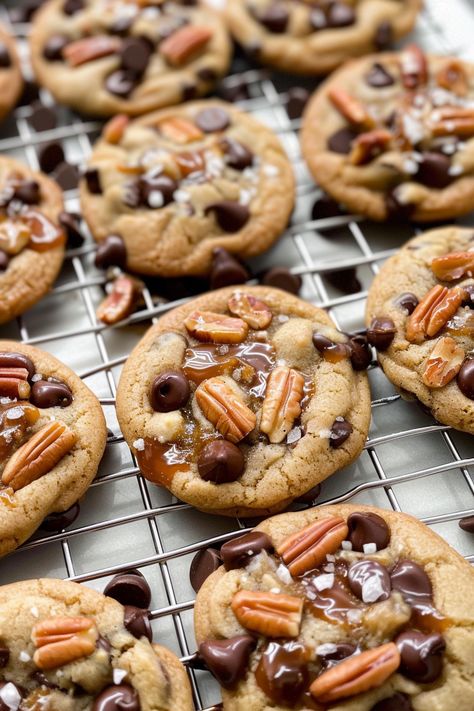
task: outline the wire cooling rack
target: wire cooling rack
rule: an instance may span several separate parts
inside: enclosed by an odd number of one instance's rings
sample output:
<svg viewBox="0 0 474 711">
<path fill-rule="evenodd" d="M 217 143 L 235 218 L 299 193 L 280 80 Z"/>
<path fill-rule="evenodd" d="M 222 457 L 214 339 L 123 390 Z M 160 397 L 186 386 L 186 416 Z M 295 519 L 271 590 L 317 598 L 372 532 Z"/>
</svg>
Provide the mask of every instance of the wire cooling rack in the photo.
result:
<svg viewBox="0 0 474 711">
<path fill-rule="evenodd" d="M 97 477 L 81 505 L 81 514 L 69 530 L 48 536 L 38 533 L 17 551 L 0 562 L 0 583 L 26 578 L 48 576 L 72 579 L 101 591 L 113 574 L 132 568 L 141 569 L 153 591 L 151 618 L 155 640 L 173 649 L 187 666 L 197 709 L 208 709 L 219 700 L 219 690 L 209 674 L 199 669 L 194 655 L 193 616 L 194 593 L 188 579 L 189 566 L 195 552 L 203 547 L 218 546 L 250 525 L 249 521 L 216 517 L 199 513 L 143 479 L 119 431 L 114 408 L 117 381 L 124 359 L 152 321 L 184 299 L 165 301 L 159 288 L 143 290 L 144 307 L 118 327 L 108 328 L 96 322 L 95 309 L 104 296 L 105 276 L 94 267 L 94 244 L 89 234 L 83 247 L 69 251 L 57 285 L 43 301 L 17 321 L 0 328 L 0 338 L 11 338 L 37 345 L 53 353 L 78 372 L 101 400 L 110 430 L 106 452 Z M 318 503 L 363 502 L 414 514 L 437 531 L 469 560 L 474 562 L 474 536 L 459 530 L 458 519 L 474 513 L 474 452 L 472 438 L 435 423 L 415 405 L 402 400 L 377 366 L 368 370 L 373 394 L 373 418 L 369 440 L 359 460 L 324 483 Z M 250 98 L 238 104 L 271 127 L 280 137 L 290 157 L 297 177 L 297 206 L 290 226 L 273 250 L 250 264 L 254 272 L 282 264 L 303 277 L 301 296 L 327 309 L 341 330 L 352 331 L 362 328 L 366 291 L 380 264 L 414 233 L 408 228 L 375 225 L 349 215 L 312 220 L 312 207 L 320 192 L 311 179 L 300 156 L 297 135 L 300 119 L 289 119 L 285 106 L 292 81 L 258 69 L 243 68 L 241 61 L 237 71 L 223 82 L 228 88 L 246 81 Z M 38 169 L 38 150 L 47 141 L 61 141 L 69 162 L 83 165 L 102 126 L 58 107 L 58 126 L 52 131 L 35 132 L 28 121 L 32 108 L 22 105 L 0 129 L 0 150 Z M 414 37 L 425 49 L 474 59 L 472 44 L 474 16 L 471 0 L 428 0 Z M 0 18 L 16 34 L 28 74 L 27 24 L 12 23 L 9 8 L 22 3 L 1 3 Z M 327 276 L 332 270 L 356 269 L 361 289 L 348 294 L 336 289 Z M 66 209 L 77 212 L 79 206 L 76 190 L 65 192 Z M 55 103 L 43 89 L 39 97 L 46 106 Z M 305 82 L 309 89 L 316 82 Z M 473 219 L 461 223 L 474 225 Z"/>
</svg>

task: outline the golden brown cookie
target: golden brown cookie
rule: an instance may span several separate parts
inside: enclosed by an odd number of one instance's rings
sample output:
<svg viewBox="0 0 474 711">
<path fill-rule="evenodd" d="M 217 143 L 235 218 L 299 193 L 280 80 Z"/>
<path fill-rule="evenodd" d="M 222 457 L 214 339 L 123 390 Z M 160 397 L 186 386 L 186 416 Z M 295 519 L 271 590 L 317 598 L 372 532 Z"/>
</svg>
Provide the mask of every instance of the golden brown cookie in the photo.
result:
<svg viewBox="0 0 474 711">
<path fill-rule="evenodd" d="M 429 231 L 407 242 L 400 251 L 385 263 L 370 288 L 366 313 L 369 340 L 378 350 L 379 361 L 387 377 L 409 398 L 418 398 L 440 423 L 474 434 L 474 300 L 474 234 L 472 230 L 458 227 L 446 227 Z"/>
<path fill-rule="evenodd" d="M 107 116 L 121 112 L 136 115 L 181 102 L 208 93 L 219 77 L 226 73 L 230 59 L 231 47 L 227 32 L 219 14 L 202 5 L 176 0 L 172 3 L 144 2 L 137 0 L 87 0 L 76 2 L 50 0 L 35 15 L 30 39 L 33 68 L 40 84 L 48 88 L 59 102 L 84 113 Z"/>
<path fill-rule="evenodd" d="M 221 546 L 223 565 L 206 580 L 198 593 L 195 609 L 195 628 L 200 654 L 223 688 L 224 711 L 307 709 L 343 711 L 471 711 L 474 705 L 474 569 L 439 536 L 410 515 L 358 505 L 337 505 L 314 508 L 305 512 L 283 514 L 264 521 L 252 531 Z"/>
<path fill-rule="evenodd" d="M 36 579 L 0 586 L 0 705 L 10 710 L 35 708 L 56 711 L 109 711 L 114 708 L 136 711 L 192 711 L 191 689 L 184 668 L 175 655 L 165 648 L 151 643 L 143 631 L 131 622 L 130 608 L 124 607 L 114 600 L 84 586 L 62 580 Z"/>
<path fill-rule="evenodd" d="M 125 243 L 128 268 L 139 273 L 169 276 L 206 274 L 210 268 L 214 249 L 220 247 L 244 257 L 257 255 L 269 248 L 285 228 L 294 204 L 294 180 L 291 165 L 278 139 L 271 130 L 229 104 L 211 99 L 153 113 L 128 124 L 125 116 L 116 117 L 105 127 L 102 138 L 94 148 L 81 188 L 81 202 L 83 213 L 96 240 L 102 241 L 111 234 L 119 235 Z"/>
<path fill-rule="evenodd" d="M 474 65 L 456 58 L 426 55 L 414 44 L 400 52 L 368 56 L 346 65 L 333 75 L 316 91 L 305 112 L 301 136 L 302 152 L 315 179 L 326 192 L 353 211 L 377 220 L 400 218 L 423 222 L 446 219 L 471 211 L 474 195 Z"/>
<path fill-rule="evenodd" d="M 35 348 L 11 341 L 0 341 L 0 556 L 13 550 L 30 537 L 49 513 L 66 511 L 83 495 L 94 478 L 106 444 L 106 427 L 102 409 L 96 397 L 72 371 L 51 355 Z"/>
<path fill-rule="evenodd" d="M 23 78 L 19 59 L 14 39 L 1 24 L 0 26 L 0 121 L 5 118 L 16 104 L 21 94 L 23 87 Z"/>
<path fill-rule="evenodd" d="M 326 312 L 287 293 L 266 287 L 244 287 L 212 291 L 168 313 L 151 327 L 129 357 L 122 372 L 117 394 L 117 413 L 122 432 L 136 456 L 142 473 L 150 480 L 169 489 L 175 496 L 202 510 L 225 515 L 248 516 L 276 512 L 357 457 L 364 446 L 370 421 L 370 394 L 367 378 L 354 354 L 360 346 L 336 329 Z"/>
<path fill-rule="evenodd" d="M 45 295 L 50 289 L 60 270 L 64 257 L 65 234 L 58 224 L 58 216 L 63 206 L 62 193 L 58 185 L 44 174 L 32 171 L 25 165 L 5 156 L 0 157 L 0 325 L 25 312 Z"/>
</svg>

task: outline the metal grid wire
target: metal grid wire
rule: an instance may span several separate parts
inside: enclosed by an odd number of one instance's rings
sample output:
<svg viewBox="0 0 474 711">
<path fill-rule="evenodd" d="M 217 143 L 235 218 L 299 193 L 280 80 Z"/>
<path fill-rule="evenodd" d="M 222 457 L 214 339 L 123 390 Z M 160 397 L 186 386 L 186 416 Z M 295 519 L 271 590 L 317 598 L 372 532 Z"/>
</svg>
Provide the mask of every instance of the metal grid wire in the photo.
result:
<svg viewBox="0 0 474 711">
<path fill-rule="evenodd" d="M 192 622 L 194 595 L 187 576 L 193 553 L 202 548 L 219 545 L 253 524 L 247 520 L 229 519 L 201 514 L 143 479 L 116 423 L 114 407 L 117 381 L 123 361 L 146 328 L 162 314 L 188 297 L 167 301 L 146 287 L 143 292 L 144 307 L 114 329 L 96 322 L 95 308 L 103 297 L 106 278 L 93 267 L 94 244 L 89 234 L 83 247 L 68 251 L 60 279 L 50 295 L 18 321 L 0 329 L 0 336 L 40 345 L 69 364 L 100 397 L 110 430 L 106 453 L 98 475 L 81 505 L 81 515 L 69 530 L 51 535 L 38 534 L 0 564 L 0 583 L 36 576 L 64 577 L 102 590 L 110 576 L 133 567 L 143 571 L 153 591 L 151 618 L 155 640 L 172 648 L 187 666 L 197 709 L 208 708 L 219 700 L 218 687 L 196 661 Z M 318 503 L 363 502 L 412 513 L 439 532 L 469 560 L 474 562 L 474 537 L 461 531 L 456 523 L 463 516 L 474 514 L 474 451 L 471 438 L 434 422 L 413 404 L 402 401 L 375 364 L 369 371 L 373 397 L 373 421 L 369 439 L 360 460 L 324 483 Z M 368 286 L 384 260 L 411 235 L 410 230 L 370 224 L 351 215 L 311 220 L 311 207 L 320 193 L 313 183 L 300 156 L 297 137 L 300 119 L 290 120 L 285 107 L 289 82 L 261 70 L 249 69 L 223 80 L 228 87 L 246 80 L 251 98 L 238 103 L 280 134 L 297 176 L 297 205 L 291 225 L 272 251 L 250 264 L 255 271 L 282 264 L 303 277 L 302 297 L 327 309 L 340 329 L 351 332 L 363 326 L 363 309 Z M 38 168 L 37 148 L 48 141 L 61 141 L 69 161 L 83 165 L 102 126 L 95 121 L 84 121 L 64 108 L 58 108 L 59 124 L 54 130 L 36 133 L 28 122 L 31 107 L 19 107 L 0 132 L 0 151 Z M 458 0 L 447 7 L 443 0 L 429 0 L 414 37 L 427 49 L 469 57 L 474 17 L 469 0 Z M 355 267 L 362 286 L 356 293 L 342 294 L 326 279 L 327 272 Z M 27 72 L 27 24 L 11 25 L 7 4 L 0 5 L 0 18 L 17 36 Z M 77 191 L 65 192 L 66 209 L 78 211 Z M 55 103 L 43 89 L 40 98 L 47 106 Z"/>
</svg>

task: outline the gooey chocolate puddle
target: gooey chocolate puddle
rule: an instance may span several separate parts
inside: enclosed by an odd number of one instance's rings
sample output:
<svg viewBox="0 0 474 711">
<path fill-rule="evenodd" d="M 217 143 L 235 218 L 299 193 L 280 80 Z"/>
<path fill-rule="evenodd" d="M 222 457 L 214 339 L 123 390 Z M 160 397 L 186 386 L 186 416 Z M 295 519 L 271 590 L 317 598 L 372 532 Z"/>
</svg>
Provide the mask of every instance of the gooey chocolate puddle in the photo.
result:
<svg viewBox="0 0 474 711">
<path fill-rule="evenodd" d="M 314 583 L 314 579 L 326 573 L 323 568 L 314 570 L 301 581 L 304 588 L 304 593 L 307 599 L 307 606 L 313 615 L 332 624 L 341 624 L 351 627 L 351 611 L 363 609 L 363 604 L 351 593 L 348 582 L 348 567 L 345 561 L 336 561 L 334 571 L 334 582 L 332 586 L 323 590 L 318 590 Z"/>
<path fill-rule="evenodd" d="M 307 663 L 310 655 L 304 644 L 296 641 L 279 642 L 271 641 L 267 645 L 262 654 L 255 672 L 256 682 L 268 697 L 279 704 L 294 704 L 299 702 L 303 693 L 307 688 L 310 682 L 310 675 Z"/>
</svg>

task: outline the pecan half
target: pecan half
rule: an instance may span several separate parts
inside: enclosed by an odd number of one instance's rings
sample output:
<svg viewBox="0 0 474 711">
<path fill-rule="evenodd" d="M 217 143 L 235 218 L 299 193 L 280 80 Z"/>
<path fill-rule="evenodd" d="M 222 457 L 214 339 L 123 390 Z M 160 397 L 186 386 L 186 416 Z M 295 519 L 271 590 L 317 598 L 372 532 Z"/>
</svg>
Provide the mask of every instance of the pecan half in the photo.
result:
<svg viewBox="0 0 474 711">
<path fill-rule="evenodd" d="M 233 388 L 222 378 L 218 376 L 205 381 L 196 389 L 195 396 L 198 404 L 205 416 L 225 438 L 234 443 L 239 442 L 256 427 L 256 415 L 242 400 Z"/>
<path fill-rule="evenodd" d="M 20 489 L 43 476 L 53 469 L 56 465 L 72 448 L 76 441 L 76 434 L 64 424 L 54 420 L 43 427 L 15 452 L 7 463 L 2 475 L 2 483 L 16 490 Z"/>
<path fill-rule="evenodd" d="M 268 380 L 262 411 L 260 430 L 267 434 L 271 443 L 281 443 L 292 427 L 295 420 L 301 413 L 301 403 L 304 393 L 304 378 L 299 372 L 286 366 L 279 366 L 272 371 Z"/>
<path fill-rule="evenodd" d="M 433 111 L 429 119 L 430 130 L 435 137 L 449 136 L 456 135 L 454 136 L 469 137 L 474 135 L 474 108 L 452 107 L 444 107 Z"/>
<path fill-rule="evenodd" d="M 368 112 L 364 105 L 341 88 L 333 87 L 328 91 L 328 97 L 337 110 L 353 125 L 370 129 L 375 128 L 375 120 Z"/>
<path fill-rule="evenodd" d="M 132 313 L 140 293 L 137 281 L 131 277 L 126 275 L 120 275 L 113 283 L 113 287 L 111 292 L 98 307 L 96 313 L 97 319 L 108 325 L 114 324 L 122 320 Z"/>
<path fill-rule="evenodd" d="M 280 593 L 240 590 L 233 597 L 231 607 L 240 624 L 244 627 L 257 632 L 268 637 L 294 637 L 298 635 L 301 623 L 303 607 L 303 602 L 301 598 Z"/>
<path fill-rule="evenodd" d="M 27 400 L 29 397 L 31 388 L 28 382 L 27 382 L 29 374 L 27 368 L 15 367 L 0 367 L 0 397 L 7 397 L 11 399 L 21 399 Z"/>
<path fill-rule="evenodd" d="M 300 575 L 316 567 L 326 560 L 326 555 L 331 554 L 340 547 L 342 541 L 347 539 L 348 531 L 348 526 L 342 518 L 336 517 L 331 517 L 313 523 L 285 539 L 276 550 L 287 566 L 292 575 Z"/>
<path fill-rule="evenodd" d="M 406 89 L 412 90 L 427 82 L 428 76 L 428 69 L 426 57 L 420 48 L 416 45 L 410 45 L 401 52 L 400 59 L 400 68 L 403 84 Z"/>
<path fill-rule="evenodd" d="M 90 655 L 95 651 L 98 637 L 98 632 L 93 620 L 85 617 L 58 617 L 47 619 L 35 625 L 32 630 L 31 638 L 36 648 L 33 658 L 34 662 L 39 669 L 50 670 Z"/>
<path fill-rule="evenodd" d="M 0 222 L 0 250 L 1 250 L 11 256 L 18 254 L 28 245 L 31 237 L 31 232 L 27 224 L 23 222 L 15 220 L 12 220 L 7 217 Z"/>
<path fill-rule="evenodd" d="M 435 388 L 439 388 L 444 386 L 448 383 L 456 376 L 460 369 L 465 357 L 465 352 L 463 348 L 457 344 L 453 338 L 449 337 L 443 337 L 439 339 L 425 364 L 422 375 L 422 380 L 428 387 Z"/>
<path fill-rule="evenodd" d="M 158 123 L 158 129 L 162 136 L 175 143 L 181 144 L 185 144 L 199 140 L 203 137 L 202 131 L 191 121 L 187 119 L 179 117 L 171 117 L 171 118 L 163 120 Z"/>
<path fill-rule="evenodd" d="M 126 114 L 118 114 L 107 122 L 103 130 L 102 136 L 109 144 L 118 144 L 120 141 L 131 119 Z"/>
<path fill-rule="evenodd" d="M 436 81 L 438 85 L 460 96 L 465 96 L 468 90 L 468 82 L 463 63 L 456 59 L 451 59 L 436 73 Z"/>
<path fill-rule="evenodd" d="M 436 277 L 442 281 L 452 281 L 457 280 L 465 276 L 472 277 L 474 274 L 474 251 L 461 251 L 459 252 L 452 252 L 433 259 L 431 263 L 431 268 Z"/>
<path fill-rule="evenodd" d="M 203 171 L 205 166 L 203 155 L 201 151 L 190 151 L 188 152 L 184 152 L 173 154 L 174 161 L 178 167 L 181 177 L 186 177 L 192 173 L 197 173 Z"/>
<path fill-rule="evenodd" d="M 204 48 L 211 38 L 213 34 L 212 30 L 204 26 L 190 25 L 186 25 L 173 33 L 162 42 L 159 48 L 161 54 L 171 66 L 181 66 L 188 62 L 195 53 Z"/>
<path fill-rule="evenodd" d="M 352 144 L 352 149 L 349 158 L 350 162 L 354 165 L 360 165 L 368 163 L 387 149 L 393 136 L 387 129 L 375 129 L 374 130 L 364 133 L 356 137 Z"/>
<path fill-rule="evenodd" d="M 225 315 L 212 312 L 202 311 L 195 311 L 186 318 L 184 324 L 189 333 L 201 342 L 210 342 L 226 344 L 233 343 L 239 343 L 245 340 L 248 333 L 248 325 L 242 319 L 238 318 L 229 317 Z"/>
<path fill-rule="evenodd" d="M 460 287 L 454 287 L 449 289 L 440 285 L 436 285 L 431 289 L 419 303 L 407 321 L 406 336 L 407 340 L 414 343 L 420 343 L 427 337 L 433 337 L 444 327 L 450 318 L 454 315 L 466 296 L 466 292 Z"/>
<path fill-rule="evenodd" d="M 228 302 L 228 308 L 231 313 L 242 318 L 252 329 L 265 329 L 271 323 L 273 316 L 270 308 L 263 301 L 241 291 L 237 291 L 233 293 Z"/>
<path fill-rule="evenodd" d="M 72 42 L 66 45 L 63 50 L 63 56 L 71 66 L 79 66 L 89 62 L 115 53 L 119 50 L 121 43 L 119 38 L 106 35 L 101 36 L 97 36 L 86 37 Z"/>
<path fill-rule="evenodd" d="M 344 660 L 317 677 L 310 687 L 310 692 L 320 703 L 330 703 L 337 700 L 362 693 L 370 689 L 381 686 L 397 669 L 400 664 L 400 654 L 395 643 L 391 642 L 381 646 L 368 650 Z"/>
</svg>

